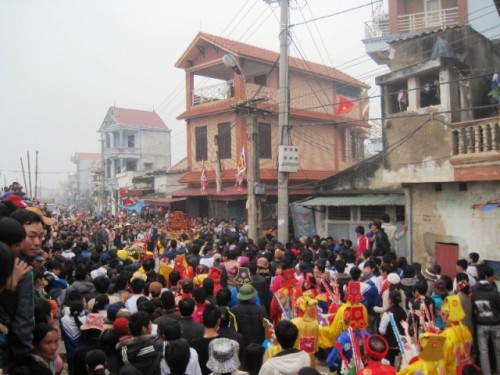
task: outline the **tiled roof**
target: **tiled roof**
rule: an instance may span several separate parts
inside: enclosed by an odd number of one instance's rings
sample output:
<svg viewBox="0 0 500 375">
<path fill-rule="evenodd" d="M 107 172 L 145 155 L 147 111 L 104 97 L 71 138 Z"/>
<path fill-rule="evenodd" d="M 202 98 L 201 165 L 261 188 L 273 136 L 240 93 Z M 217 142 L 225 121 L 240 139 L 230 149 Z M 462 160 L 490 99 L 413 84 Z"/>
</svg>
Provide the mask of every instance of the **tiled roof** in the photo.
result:
<svg viewBox="0 0 500 375">
<path fill-rule="evenodd" d="M 334 174 L 334 172 L 330 171 L 300 170 L 289 174 L 289 180 L 298 181 L 308 181 L 321 180 Z M 179 179 L 179 183 L 198 183 L 200 180 L 201 171 L 189 171 Z M 277 180 L 278 172 L 276 169 L 260 169 L 260 179 L 263 181 L 273 181 Z M 228 182 L 231 181 L 235 181 L 236 170 L 226 170 L 222 177 L 222 181 Z M 206 172 L 207 179 L 210 183 L 215 181 L 215 172 L 210 170 Z"/>
<path fill-rule="evenodd" d="M 200 40 L 204 40 L 236 56 L 256 60 L 261 60 L 273 64 L 279 59 L 279 53 L 236 41 L 217 36 L 203 32 L 199 32 L 191 44 L 174 66 L 186 69 L 188 66 L 186 57 L 190 50 L 196 46 Z M 289 67 L 292 69 L 308 72 L 318 75 L 324 76 L 335 80 L 367 88 L 370 86 L 334 68 L 316 63 L 307 61 L 289 56 Z"/>
<path fill-rule="evenodd" d="M 128 109 L 116 107 L 111 107 L 109 112 L 115 120 L 118 125 L 133 126 L 142 128 L 157 129 L 169 129 L 166 125 L 156 112 L 152 111 L 137 110 L 133 109 Z"/>
<path fill-rule="evenodd" d="M 239 197 L 239 199 L 246 199 L 248 192 L 245 186 L 240 187 L 232 186 L 224 186 L 221 192 L 217 192 L 215 186 L 207 186 L 203 193 L 200 187 L 189 187 L 172 192 L 173 197 L 207 196 L 214 200 L 232 200 L 231 197 Z M 308 188 L 295 188 L 291 185 L 289 188 L 289 195 L 309 195 L 312 193 L 312 189 Z M 265 195 L 270 196 L 277 196 L 277 189 L 267 188 Z"/>
</svg>

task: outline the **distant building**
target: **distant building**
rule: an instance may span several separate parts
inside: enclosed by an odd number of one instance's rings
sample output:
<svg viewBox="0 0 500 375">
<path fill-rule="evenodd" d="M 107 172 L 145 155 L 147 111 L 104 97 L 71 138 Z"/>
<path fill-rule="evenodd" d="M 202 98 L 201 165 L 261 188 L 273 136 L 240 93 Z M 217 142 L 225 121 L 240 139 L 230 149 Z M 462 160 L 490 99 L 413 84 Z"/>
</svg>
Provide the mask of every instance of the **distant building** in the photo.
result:
<svg viewBox="0 0 500 375">
<path fill-rule="evenodd" d="M 101 159 L 101 154 L 97 153 L 91 153 L 77 152 L 71 157 L 71 161 L 76 165 L 76 170 L 75 174 L 71 175 L 69 179 L 70 193 L 72 196 L 68 197 L 73 204 L 82 209 L 88 209 L 88 207 L 82 207 L 83 202 L 87 203 L 87 201 L 92 200 L 93 180 L 92 176 L 93 174 L 92 168 L 95 163 Z"/>
<path fill-rule="evenodd" d="M 112 106 L 108 111 L 98 132 L 101 136 L 103 160 L 104 184 L 107 191 L 111 192 L 108 204 L 108 210 L 111 206 L 112 213 L 116 208 L 115 204 L 118 200 L 118 188 L 130 188 L 134 177 L 143 175 L 147 172 L 151 172 L 158 169 L 168 169 L 171 165 L 171 131 L 156 112 L 121 108 Z M 118 177 L 129 182 L 119 186 Z"/>
</svg>

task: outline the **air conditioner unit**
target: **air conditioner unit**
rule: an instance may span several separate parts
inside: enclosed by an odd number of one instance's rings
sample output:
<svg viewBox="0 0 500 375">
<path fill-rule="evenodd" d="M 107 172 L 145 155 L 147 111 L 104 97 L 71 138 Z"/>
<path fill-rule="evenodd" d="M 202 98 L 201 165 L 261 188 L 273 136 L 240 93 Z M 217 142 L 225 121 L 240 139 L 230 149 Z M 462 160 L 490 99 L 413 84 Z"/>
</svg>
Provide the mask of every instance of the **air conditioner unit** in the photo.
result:
<svg viewBox="0 0 500 375">
<path fill-rule="evenodd" d="M 279 163 L 278 167 L 279 172 L 296 172 L 298 167 L 299 157 L 299 151 L 298 147 L 283 145 L 279 145 L 279 152 L 278 159 Z"/>
</svg>

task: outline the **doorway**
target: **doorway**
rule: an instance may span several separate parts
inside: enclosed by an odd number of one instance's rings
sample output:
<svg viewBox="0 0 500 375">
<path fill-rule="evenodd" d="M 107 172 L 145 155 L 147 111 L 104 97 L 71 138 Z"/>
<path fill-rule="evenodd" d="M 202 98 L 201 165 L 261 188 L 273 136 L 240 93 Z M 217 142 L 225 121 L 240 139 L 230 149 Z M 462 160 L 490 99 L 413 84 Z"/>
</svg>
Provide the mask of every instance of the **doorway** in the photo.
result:
<svg viewBox="0 0 500 375">
<path fill-rule="evenodd" d="M 456 274 L 456 263 L 458 259 L 459 249 L 458 244 L 452 243 L 447 243 L 435 242 L 435 260 L 436 264 L 440 265 L 442 270 L 441 273 L 443 275 L 447 275 L 453 279 Z"/>
</svg>

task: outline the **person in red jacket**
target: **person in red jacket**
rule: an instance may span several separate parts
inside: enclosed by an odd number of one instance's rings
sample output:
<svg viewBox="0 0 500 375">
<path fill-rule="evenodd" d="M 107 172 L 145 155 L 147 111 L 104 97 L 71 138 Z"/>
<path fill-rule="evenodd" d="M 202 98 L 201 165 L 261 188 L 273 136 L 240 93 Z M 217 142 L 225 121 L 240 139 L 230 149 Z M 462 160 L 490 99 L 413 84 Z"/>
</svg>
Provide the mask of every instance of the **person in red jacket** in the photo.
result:
<svg viewBox="0 0 500 375">
<path fill-rule="evenodd" d="M 356 258 L 359 258 L 363 256 L 363 252 L 366 250 L 370 250 L 371 247 L 370 242 L 368 238 L 365 234 L 365 230 L 363 226 L 357 226 L 355 230 L 357 241 Z"/>
</svg>

